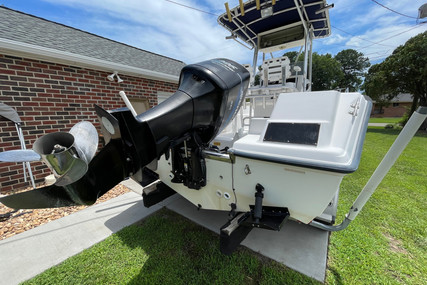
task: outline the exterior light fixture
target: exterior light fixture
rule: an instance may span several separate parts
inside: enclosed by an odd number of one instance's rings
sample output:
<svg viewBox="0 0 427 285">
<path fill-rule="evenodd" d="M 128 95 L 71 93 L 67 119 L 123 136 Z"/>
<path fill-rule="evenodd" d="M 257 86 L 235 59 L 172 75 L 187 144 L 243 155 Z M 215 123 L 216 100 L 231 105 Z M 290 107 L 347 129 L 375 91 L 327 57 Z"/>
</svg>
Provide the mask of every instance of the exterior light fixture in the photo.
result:
<svg viewBox="0 0 427 285">
<path fill-rule="evenodd" d="M 118 73 L 115 71 L 114 73 L 107 76 L 107 79 L 110 81 L 114 81 L 114 76 Z"/>
<path fill-rule="evenodd" d="M 121 83 L 125 80 L 122 80 L 119 76 L 117 71 L 114 71 L 113 73 L 107 76 L 107 79 L 112 82 L 114 81 L 114 76 L 118 77 L 117 78 L 117 82 L 120 83 Z"/>
<path fill-rule="evenodd" d="M 120 75 L 116 74 L 117 80 L 118 83 L 122 83 L 124 81 L 118 76 Z"/>
</svg>

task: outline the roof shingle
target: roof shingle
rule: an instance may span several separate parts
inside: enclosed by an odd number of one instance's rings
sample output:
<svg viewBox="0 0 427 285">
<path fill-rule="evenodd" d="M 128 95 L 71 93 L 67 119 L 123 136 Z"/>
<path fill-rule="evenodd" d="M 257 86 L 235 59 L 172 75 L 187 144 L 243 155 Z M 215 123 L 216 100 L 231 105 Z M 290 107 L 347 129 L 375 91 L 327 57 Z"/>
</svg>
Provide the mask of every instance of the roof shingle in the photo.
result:
<svg viewBox="0 0 427 285">
<path fill-rule="evenodd" d="M 182 68 L 186 64 L 181 61 L 166 57 L 118 42 L 80 30 L 4 7 L 0 7 L 0 38 L 11 40 L 24 43 L 71 53 L 120 64 L 167 74 L 178 76 Z"/>
</svg>

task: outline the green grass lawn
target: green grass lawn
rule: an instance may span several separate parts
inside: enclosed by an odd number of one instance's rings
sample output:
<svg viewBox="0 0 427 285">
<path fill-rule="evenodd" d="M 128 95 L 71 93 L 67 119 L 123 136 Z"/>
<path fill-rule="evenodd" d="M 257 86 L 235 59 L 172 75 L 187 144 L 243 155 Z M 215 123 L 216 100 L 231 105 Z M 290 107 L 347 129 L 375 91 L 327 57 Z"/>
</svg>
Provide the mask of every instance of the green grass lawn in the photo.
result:
<svg viewBox="0 0 427 285">
<path fill-rule="evenodd" d="M 163 209 L 138 224 L 126 228 L 87 250 L 46 271 L 24 284 L 320 284 L 314 280 L 242 247 L 231 256 L 225 256 L 219 253 L 219 236 L 170 211 Z M 332 233 L 330 239 L 326 284 L 427 284 L 427 214 L 426 210 L 427 194 L 427 134 L 419 134 L 413 140 L 356 219 L 344 231 Z M 369 128 L 359 170 L 355 173 L 347 176 L 341 185 L 340 200 L 337 217 L 340 221 L 394 140 L 398 132 L 381 128 Z"/>
<path fill-rule="evenodd" d="M 394 124 L 399 122 L 402 118 L 400 117 L 387 117 L 385 118 L 371 118 L 369 119 L 369 123 L 381 123 Z"/>
<path fill-rule="evenodd" d="M 332 233 L 330 241 L 327 277 L 327 284 L 427 284 L 427 214 L 426 210 L 427 200 L 427 135 L 423 133 L 414 137 L 357 218 L 350 225 L 345 231 Z M 378 128 L 369 128 L 366 138 L 360 166 L 358 171 L 346 177 L 341 184 L 340 201 L 338 212 L 338 217 L 342 217 L 346 213 L 362 187 L 367 181 L 398 134 L 398 131 Z"/>
<path fill-rule="evenodd" d="M 115 234 L 78 255 L 70 258 L 61 264 L 50 269 L 24 284 L 184 284 L 279 284 L 286 280 L 291 284 L 320 284 L 314 280 L 298 273 L 242 247 L 231 256 L 224 256 L 219 251 L 219 237 L 212 232 L 195 224 L 183 217 L 166 209 L 162 209 L 138 224 L 130 226 Z"/>
</svg>

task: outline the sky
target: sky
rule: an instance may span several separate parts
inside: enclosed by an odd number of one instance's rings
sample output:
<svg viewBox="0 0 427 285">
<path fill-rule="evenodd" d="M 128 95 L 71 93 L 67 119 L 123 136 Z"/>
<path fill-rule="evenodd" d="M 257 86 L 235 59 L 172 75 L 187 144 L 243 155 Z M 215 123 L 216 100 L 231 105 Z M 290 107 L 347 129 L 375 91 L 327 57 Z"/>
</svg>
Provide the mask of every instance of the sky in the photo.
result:
<svg viewBox="0 0 427 285">
<path fill-rule="evenodd" d="M 224 4 L 226 0 L 125 0 L 0 0 L 0 5 L 72 27 L 136 47 L 165 56 L 180 60 L 188 64 L 219 57 L 229 58 L 242 64 L 252 63 L 253 52 L 232 40 L 224 39 L 230 34 L 217 23 L 218 16 L 225 12 Z M 397 47 L 403 44 L 410 38 L 427 30 L 427 24 L 419 24 L 427 18 L 417 21 L 418 9 L 427 0 L 329 0 L 328 4 L 335 4 L 329 11 L 333 35 L 327 38 L 315 40 L 313 46 L 313 52 L 336 55 L 341 50 L 350 48 L 361 52 L 370 59 L 371 64 L 383 61 Z M 230 8 L 238 5 L 239 0 L 228 0 Z M 193 9 L 178 5 L 173 2 L 192 7 Z M 374 2 L 382 3 L 388 10 Z M 283 52 L 273 54 L 279 57 Z"/>
</svg>

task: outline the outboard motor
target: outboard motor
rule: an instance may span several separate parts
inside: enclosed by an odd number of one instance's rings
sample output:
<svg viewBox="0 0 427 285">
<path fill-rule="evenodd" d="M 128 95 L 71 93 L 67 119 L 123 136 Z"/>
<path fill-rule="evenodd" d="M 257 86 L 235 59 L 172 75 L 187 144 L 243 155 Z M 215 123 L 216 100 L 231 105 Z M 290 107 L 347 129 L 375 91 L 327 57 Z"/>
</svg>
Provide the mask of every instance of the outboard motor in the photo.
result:
<svg viewBox="0 0 427 285">
<path fill-rule="evenodd" d="M 159 105 L 137 116 L 135 120 L 131 120 L 131 114 L 117 110 L 120 114 L 112 113 L 117 119 L 126 121 L 129 133 L 138 149 L 140 165 L 144 166 L 154 159 L 158 158 L 180 141 L 187 140 L 189 136 L 194 138 L 201 146 L 207 146 L 209 142 L 231 122 L 241 105 L 249 82 L 249 72 L 243 67 L 229 60 L 223 59 L 216 59 L 184 67 L 181 73 L 179 87 L 175 94 Z"/>
<path fill-rule="evenodd" d="M 225 59 L 215 59 L 184 67 L 181 73 L 179 87 L 175 94 L 159 105 L 135 117 L 126 107 L 109 112 L 98 106 L 94 106 L 100 119 L 107 144 L 90 162 L 87 172 L 78 180 L 63 187 L 59 185 L 53 185 L 26 192 L 0 198 L 0 202 L 12 208 L 38 208 L 93 204 L 98 198 L 124 179 L 140 171 L 152 161 L 156 161 L 163 155 L 172 155 L 173 161 L 174 182 L 183 183 L 190 188 L 199 189 L 206 184 L 206 173 L 202 151 L 233 119 L 244 100 L 250 77 L 249 72 L 242 66 L 232 61 Z M 64 170 L 68 173 L 75 173 L 70 170 Z"/>
<path fill-rule="evenodd" d="M 190 65 L 183 68 L 180 79 L 180 84 L 177 92 L 167 100 L 158 106 L 136 117 L 140 125 L 140 131 L 136 132 L 135 140 L 140 154 L 140 165 L 143 166 L 171 150 L 173 165 L 174 182 L 183 184 L 190 188 L 199 189 L 206 185 L 206 169 L 201 150 L 209 144 L 233 119 L 239 109 L 244 98 L 248 85 L 250 76 L 248 71 L 243 67 L 229 60 L 223 59 L 216 59 L 196 64 Z M 144 149 L 139 148 L 143 145 Z M 147 139 L 151 136 L 151 140 Z"/>
</svg>

